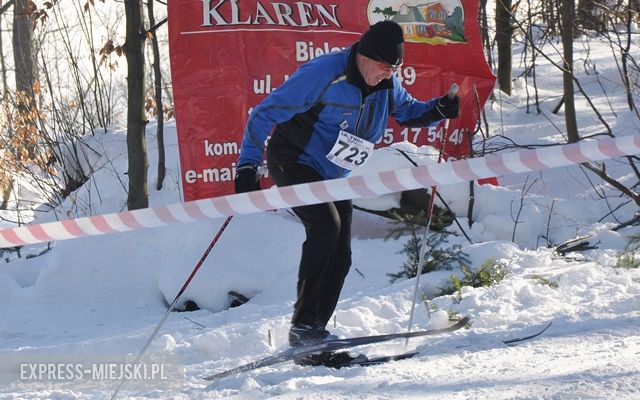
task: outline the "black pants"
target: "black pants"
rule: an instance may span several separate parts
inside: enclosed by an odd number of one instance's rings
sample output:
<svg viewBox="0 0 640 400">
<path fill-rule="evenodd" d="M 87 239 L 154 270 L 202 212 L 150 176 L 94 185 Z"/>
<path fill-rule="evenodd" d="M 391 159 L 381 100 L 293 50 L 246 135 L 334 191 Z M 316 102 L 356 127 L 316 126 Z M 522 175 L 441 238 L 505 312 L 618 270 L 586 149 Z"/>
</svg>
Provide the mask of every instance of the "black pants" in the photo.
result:
<svg viewBox="0 0 640 400">
<path fill-rule="evenodd" d="M 352 204 L 351 200 L 347 200 L 292 208 L 305 227 L 306 239 L 302 246 L 302 254 L 300 262 L 297 289 L 297 298 L 292 319 L 293 324 L 301 323 L 321 327 L 326 325 L 334 311 L 345 279 L 351 265 L 351 238 Z M 301 164 L 289 164 L 269 169 L 269 173 L 278 186 L 285 186 L 322 180 L 321 176 L 312 168 Z"/>
</svg>

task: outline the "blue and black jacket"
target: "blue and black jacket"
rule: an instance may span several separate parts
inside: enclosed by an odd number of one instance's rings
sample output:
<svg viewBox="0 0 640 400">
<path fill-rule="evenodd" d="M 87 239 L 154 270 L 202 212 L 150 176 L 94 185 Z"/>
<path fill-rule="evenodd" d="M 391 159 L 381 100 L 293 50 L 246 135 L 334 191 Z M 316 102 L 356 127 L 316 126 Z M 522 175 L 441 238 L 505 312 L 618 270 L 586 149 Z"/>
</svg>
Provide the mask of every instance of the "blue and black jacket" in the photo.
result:
<svg viewBox="0 0 640 400">
<path fill-rule="evenodd" d="M 442 119 L 434 108 L 437 98 L 426 102 L 416 100 L 404 89 L 394 74 L 374 87 L 367 86 L 356 65 L 357 42 L 351 48 L 318 57 L 301 66 L 291 77 L 257 105 L 251 113 L 245 129 L 238 166 L 261 165 L 265 142 L 270 134 L 267 152 L 267 162 L 270 169 L 292 163 L 298 163 L 310 166 L 325 179 L 332 179 L 346 176 L 351 172 L 329 161 L 326 156 L 335 144 L 341 129 L 375 144 L 382 137 L 390 114 L 400 124 L 411 127 L 423 127 Z"/>
</svg>

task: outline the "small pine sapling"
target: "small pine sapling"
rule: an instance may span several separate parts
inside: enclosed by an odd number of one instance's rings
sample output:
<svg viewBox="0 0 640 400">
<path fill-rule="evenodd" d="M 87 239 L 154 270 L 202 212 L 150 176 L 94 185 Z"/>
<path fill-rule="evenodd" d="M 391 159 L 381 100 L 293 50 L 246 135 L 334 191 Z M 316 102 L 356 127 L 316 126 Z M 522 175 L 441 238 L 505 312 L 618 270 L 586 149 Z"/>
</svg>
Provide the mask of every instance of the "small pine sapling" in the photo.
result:
<svg viewBox="0 0 640 400">
<path fill-rule="evenodd" d="M 398 226 L 390 232 L 386 239 L 393 238 L 397 240 L 405 235 L 409 234 L 409 239 L 405 244 L 401 253 L 406 254 L 407 258 L 403 264 L 403 268 L 401 272 L 387 274 L 391 279 L 391 283 L 399 279 L 416 277 L 419 267 L 420 253 L 422 249 L 422 239 L 419 233 L 425 227 L 421 222 L 422 218 L 420 215 L 408 216 L 401 216 L 396 214 L 394 217 L 394 223 Z M 469 263 L 468 255 L 463 252 L 460 245 L 447 246 L 448 242 L 448 233 L 444 232 L 436 232 L 426 237 L 425 248 L 425 255 L 423 265 L 423 274 L 436 270 L 449 269 Z"/>
<path fill-rule="evenodd" d="M 489 258 L 477 269 L 472 268 L 467 264 L 461 266 L 462 278 L 452 274 L 450 279 L 452 285 L 442 290 L 439 295 L 448 295 L 457 293 L 459 301 L 462 296 L 461 291 L 462 287 L 473 287 L 473 288 L 494 286 L 502 281 L 509 274 L 509 269 L 507 265 L 502 262 Z"/>
<path fill-rule="evenodd" d="M 640 268 L 640 260 L 636 260 L 636 254 L 640 247 L 640 234 L 635 234 L 629 236 L 627 244 L 624 252 L 619 253 L 617 258 L 616 267 L 620 268 L 629 269 L 635 269 Z"/>
</svg>

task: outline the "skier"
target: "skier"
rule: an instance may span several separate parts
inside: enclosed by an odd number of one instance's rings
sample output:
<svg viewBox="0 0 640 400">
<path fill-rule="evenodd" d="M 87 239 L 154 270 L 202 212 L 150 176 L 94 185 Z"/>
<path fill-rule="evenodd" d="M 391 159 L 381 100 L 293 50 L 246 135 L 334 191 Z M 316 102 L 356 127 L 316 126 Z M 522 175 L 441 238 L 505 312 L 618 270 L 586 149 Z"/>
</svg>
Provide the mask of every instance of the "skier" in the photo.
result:
<svg viewBox="0 0 640 400">
<path fill-rule="evenodd" d="M 402 27 L 389 19 L 372 25 L 350 48 L 318 57 L 303 65 L 286 81 L 254 108 L 246 125 L 236 170 L 235 189 L 237 193 L 260 190 L 258 169 L 262 164 L 267 137 L 271 135 L 266 150 L 268 172 L 277 186 L 286 186 L 348 176 L 351 171 L 365 163 L 371 155 L 375 144 L 383 135 L 389 115 L 407 127 L 424 127 L 446 118 L 456 118 L 459 113 L 459 98 L 448 94 L 425 102 L 413 98 L 401 85 L 394 73 L 403 65 L 404 40 Z M 336 306 L 346 276 L 351 265 L 351 237 L 352 201 L 347 200 L 292 208 L 293 212 L 299 217 L 306 231 L 299 268 L 297 295 L 289 333 L 289 345 L 295 347 L 336 338 L 325 328 Z M 311 363 L 327 363 L 316 360 Z"/>
</svg>

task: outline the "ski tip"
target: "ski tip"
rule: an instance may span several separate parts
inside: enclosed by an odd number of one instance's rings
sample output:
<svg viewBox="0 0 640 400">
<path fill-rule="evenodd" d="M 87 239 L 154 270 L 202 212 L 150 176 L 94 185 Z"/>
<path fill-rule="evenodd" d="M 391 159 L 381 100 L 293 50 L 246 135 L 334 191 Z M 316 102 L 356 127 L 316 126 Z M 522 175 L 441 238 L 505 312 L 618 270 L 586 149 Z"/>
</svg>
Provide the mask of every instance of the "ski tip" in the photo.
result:
<svg viewBox="0 0 640 400">
<path fill-rule="evenodd" d="M 553 321 L 550 321 L 541 329 L 537 332 L 532 334 L 512 339 L 504 340 L 503 339 L 503 343 L 510 346 L 512 345 L 516 345 L 520 343 L 528 340 L 533 339 L 541 335 L 546 332 L 551 325 L 552 325 Z"/>
<path fill-rule="evenodd" d="M 226 377 L 231 375 L 231 373 L 229 373 L 225 371 L 225 372 L 220 373 L 207 376 L 203 377 L 202 379 L 206 381 L 212 381 Z"/>
</svg>

